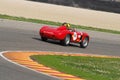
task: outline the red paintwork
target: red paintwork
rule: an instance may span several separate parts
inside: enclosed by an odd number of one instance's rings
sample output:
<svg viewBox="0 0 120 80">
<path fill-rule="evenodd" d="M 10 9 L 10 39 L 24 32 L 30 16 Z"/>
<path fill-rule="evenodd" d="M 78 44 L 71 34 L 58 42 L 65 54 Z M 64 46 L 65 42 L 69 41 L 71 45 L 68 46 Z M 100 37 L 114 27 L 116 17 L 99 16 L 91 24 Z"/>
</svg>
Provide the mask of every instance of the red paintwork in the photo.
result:
<svg viewBox="0 0 120 80">
<path fill-rule="evenodd" d="M 43 26 L 40 30 L 39 32 L 40 36 L 45 37 L 49 39 L 62 40 L 66 37 L 66 36 L 68 33 L 71 37 L 71 42 L 76 42 L 77 43 L 82 41 L 82 39 L 83 41 L 85 37 L 88 37 L 89 39 L 89 35 L 87 33 L 83 32 L 79 32 L 75 30 L 74 31 L 72 30 L 68 30 L 65 26 L 61 26 L 56 28 L 57 27 Z"/>
</svg>

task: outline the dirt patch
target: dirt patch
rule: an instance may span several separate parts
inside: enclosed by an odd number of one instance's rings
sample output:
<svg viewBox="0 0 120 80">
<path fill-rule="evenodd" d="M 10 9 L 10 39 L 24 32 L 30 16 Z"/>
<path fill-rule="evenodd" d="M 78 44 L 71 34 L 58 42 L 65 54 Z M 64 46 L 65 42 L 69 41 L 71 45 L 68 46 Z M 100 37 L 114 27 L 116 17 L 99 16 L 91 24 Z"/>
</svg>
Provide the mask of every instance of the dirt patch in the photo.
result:
<svg viewBox="0 0 120 80">
<path fill-rule="evenodd" d="M 46 20 L 60 22 L 67 22 L 80 25 L 91 26 L 99 28 L 101 28 L 115 30 L 120 31 L 120 14 L 111 13 L 98 11 L 91 10 L 79 8 L 75 8 L 71 7 L 60 6 L 49 4 L 33 2 L 29 1 L 21 0 L 0 0 L 0 14 L 5 14 L 15 16 L 19 16 L 28 18 L 32 18 Z"/>
</svg>

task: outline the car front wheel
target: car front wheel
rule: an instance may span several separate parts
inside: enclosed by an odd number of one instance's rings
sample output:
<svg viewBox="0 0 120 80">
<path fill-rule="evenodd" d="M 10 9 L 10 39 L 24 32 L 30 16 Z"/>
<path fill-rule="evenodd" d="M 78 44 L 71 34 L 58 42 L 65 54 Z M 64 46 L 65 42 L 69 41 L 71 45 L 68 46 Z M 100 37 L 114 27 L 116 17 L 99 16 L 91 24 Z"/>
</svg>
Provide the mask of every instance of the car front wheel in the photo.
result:
<svg viewBox="0 0 120 80">
<path fill-rule="evenodd" d="M 68 35 L 63 39 L 65 40 L 61 40 L 61 44 L 65 46 L 68 46 L 70 43 L 70 35 Z"/>
</svg>

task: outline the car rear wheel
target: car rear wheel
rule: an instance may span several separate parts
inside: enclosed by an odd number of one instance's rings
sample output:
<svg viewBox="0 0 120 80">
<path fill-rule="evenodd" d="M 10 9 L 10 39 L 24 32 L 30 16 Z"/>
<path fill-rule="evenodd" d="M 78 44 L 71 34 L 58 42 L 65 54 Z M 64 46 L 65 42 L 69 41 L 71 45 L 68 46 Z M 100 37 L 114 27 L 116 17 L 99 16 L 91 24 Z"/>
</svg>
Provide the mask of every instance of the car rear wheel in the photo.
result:
<svg viewBox="0 0 120 80">
<path fill-rule="evenodd" d="M 47 38 L 45 37 L 41 37 L 42 42 L 43 41 L 47 41 Z"/>
<path fill-rule="evenodd" d="M 60 41 L 62 45 L 67 46 L 70 44 L 70 35 L 68 35 L 64 38 L 65 39 Z"/>
<path fill-rule="evenodd" d="M 80 42 L 80 47 L 82 48 L 86 48 L 88 46 L 89 42 L 89 38 L 87 37 L 86 36 L 82 42 Z"/>
</svg>

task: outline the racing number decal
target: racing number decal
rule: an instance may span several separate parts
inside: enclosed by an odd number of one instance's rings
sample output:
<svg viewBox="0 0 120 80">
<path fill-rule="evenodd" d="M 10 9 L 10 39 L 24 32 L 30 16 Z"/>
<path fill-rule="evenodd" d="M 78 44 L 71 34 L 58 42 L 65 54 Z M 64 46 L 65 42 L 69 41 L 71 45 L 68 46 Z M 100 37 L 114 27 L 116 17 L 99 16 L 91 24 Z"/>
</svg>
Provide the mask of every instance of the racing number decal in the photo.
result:
<svg viewBox="0 0 120 80">
<path fill-rule="evenodd" d="M 75 41 L 77 38 L 77 33 L 75 31 L 72 36 L 73 40 Z"/>
</svg>

